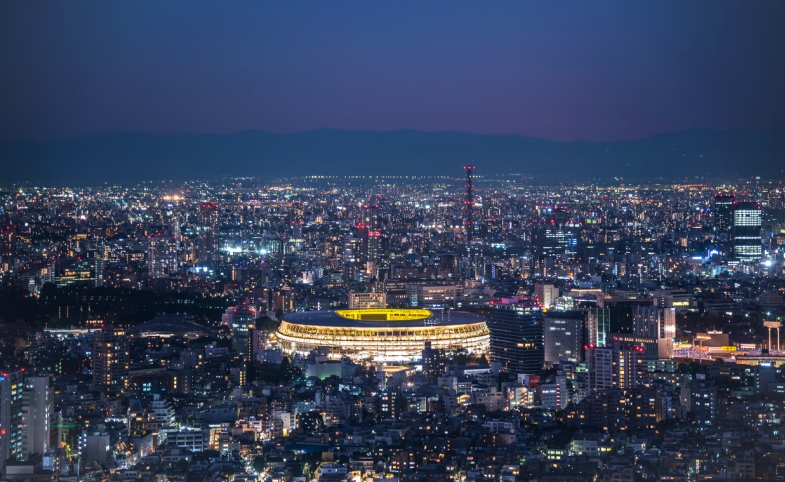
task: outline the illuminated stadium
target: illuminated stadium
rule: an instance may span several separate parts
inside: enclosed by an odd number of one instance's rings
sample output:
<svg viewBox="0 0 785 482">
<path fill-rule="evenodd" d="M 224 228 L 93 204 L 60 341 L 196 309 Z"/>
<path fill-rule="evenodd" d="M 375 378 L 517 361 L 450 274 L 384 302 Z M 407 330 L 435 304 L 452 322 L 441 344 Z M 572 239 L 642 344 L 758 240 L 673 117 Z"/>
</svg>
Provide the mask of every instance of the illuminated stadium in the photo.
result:
<svg viewBox="0 0 785 482">
<path fill-rule="evenodd" d="M 347 356 L 356 361 L 371 359 L 375 361 L 406 361 L 420 358 L 425 342 L 431 342 L 431 348 L 444 350 L 449 353 L 464 349 L 471 353 L 487 353 L 489 345 L 489 330 L 483 317 L 473 313 L 447 310 L 443 311 L 432 311 L 421 309 L 357 309 L 351 310 L 299 312 L 285 315 L 276 335 L 286 353 L 305 355 L 320 346 L 330 347 L 332 356 Z"/>
</svg>

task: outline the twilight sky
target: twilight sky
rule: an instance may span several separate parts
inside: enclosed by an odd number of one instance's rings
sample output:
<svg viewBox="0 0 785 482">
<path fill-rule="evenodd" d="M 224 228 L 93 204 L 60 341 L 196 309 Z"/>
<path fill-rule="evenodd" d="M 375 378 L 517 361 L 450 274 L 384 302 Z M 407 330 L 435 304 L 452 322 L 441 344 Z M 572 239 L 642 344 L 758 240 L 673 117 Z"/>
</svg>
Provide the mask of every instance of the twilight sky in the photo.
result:
<svg viewBox="0 0 785 482">
<path fill-rule="evenodd" d="M 109 132 L 182 133 L 227 133 L 251 129 L 290 133 L 324 127 L 357 130 L 452 130 L 490 134 L 514 133 L 560 140 L 614 141 L 691 128 L 768 128 L 785 126 L 785 1 L 697 1 L 687 0 L 427 2 L 337 1 L 107 1 L 50 2 L 5 0 L 0 3 L 0 140 L 46 140 Z"/>
</svg>

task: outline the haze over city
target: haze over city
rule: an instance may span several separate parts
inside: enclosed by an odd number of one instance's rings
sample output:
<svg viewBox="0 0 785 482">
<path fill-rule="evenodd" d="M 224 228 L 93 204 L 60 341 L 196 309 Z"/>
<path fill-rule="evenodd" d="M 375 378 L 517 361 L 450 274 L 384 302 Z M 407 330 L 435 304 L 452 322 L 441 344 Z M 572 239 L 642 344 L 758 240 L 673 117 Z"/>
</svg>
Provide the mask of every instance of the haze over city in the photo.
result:
<svg viewBox="0 0 785 482">
<path fill-rule="evenodd" d="M 0 481 L 175 482 L 672 482 L 785 480 L 785 353 L 780 335 L 785 308 L 785 7 L 780 1 L 494 2 L 106 2 L 0 2 Z"/>
</svg>

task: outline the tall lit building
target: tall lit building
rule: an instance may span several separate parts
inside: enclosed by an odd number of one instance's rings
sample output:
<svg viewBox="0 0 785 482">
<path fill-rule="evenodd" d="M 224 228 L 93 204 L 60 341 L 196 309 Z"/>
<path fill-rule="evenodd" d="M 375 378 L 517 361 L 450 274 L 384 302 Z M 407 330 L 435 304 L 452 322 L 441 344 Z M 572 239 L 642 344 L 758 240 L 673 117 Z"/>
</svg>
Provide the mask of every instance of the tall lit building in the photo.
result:
<svg viewBox="0 0 785 482">
<path fill-rule="evenodd" d="M 0 373 L 0 466 L 7 459 L 20 455 L 22 442 L 19 427 L 21 423 L 21 409 L 23 394 L 23 371 L 5 371 Z"/>
<path fill-rule="evenodd" d="M 366 273 L 370 278 L 375 278 L 377 273 L 381 234 L 381 228 L 378 215 L 378 205 L 373 202 L 363 207 L 363 218 L 359 227 L 363 235 L 364 247 L 363 260 L 365 263 Z"/>
<path fill-rule="evenodd" d="M 179 269 L 178 256 L 178 241 L 175 236 L 164 232 L 158 232 L 148 237 L 148 271 L 151 278 L 164 278 L 168 277 L 172 274 L 177 273 Z"/>
<path fill-rule="evenodd" d="M 757 262 L 761 260 L 762 256 L 762 239 L 761 230 L 762 222 L 761 207 L 759 203 L 755 202 L 735 202 L 733 212 L 733 225 L 731 237 L 734 258 L 742 262 Z"/>
<path fill-rule="evenodd" d="M 490 330 L 490 340 L 491 360 L 500 362 L 505 369 L 512 372 L 528 374 L 541 374 L 544 363 L 544 345 L 543 314 L 539 303 L 533 300 L 515 297 L 494 302 L 490 307 L 482 309 L 481 313 L 488 319 L 487 323 Z"/>
<path fill-rule="evenodd" d="M 4 460 L 13 459 L 27 462 L 35 454 L 43 456 L 50 444 L 50 422 L 53 409 L 53 388 L 49 385 L 49 377 L 24 377 L 23 371 L 0 373 L 0 466 Z"/>
<path fill-rule="evenodd" d="M 638 345 L 617 340 L 613 340 L 606 347 L 588 347 L 586 354 L 588 390 L 593 391 L 602 391 L 610 389 L 628 389 L 635 388 L 640 374 L 645 371 L 644 354 L 644 349 Z"/>
<path fill-rule="evenodd" d="M 112 326 L 106 326 L 102 330 L 93 332 L 94 340 L 92 357 L 93 365 L 93 382 L 95 389 L 99 390 L 107 396 L 118 396 L 128 387 L 129 359 L 129 340 L 125 329 Z"/>
<path fill-rule="evenodd" d="M 43 455 L 49 447 L 50 439 L 50 420 L 53 410 L 53 402 L 54 394 L 53 387 L 50 386 L 48 377 L 26 377 L 23 384 L 20 422 L 21 444 L 19 456 L 20 460 L 30 460 L 33 454 Z"/>
</svg>

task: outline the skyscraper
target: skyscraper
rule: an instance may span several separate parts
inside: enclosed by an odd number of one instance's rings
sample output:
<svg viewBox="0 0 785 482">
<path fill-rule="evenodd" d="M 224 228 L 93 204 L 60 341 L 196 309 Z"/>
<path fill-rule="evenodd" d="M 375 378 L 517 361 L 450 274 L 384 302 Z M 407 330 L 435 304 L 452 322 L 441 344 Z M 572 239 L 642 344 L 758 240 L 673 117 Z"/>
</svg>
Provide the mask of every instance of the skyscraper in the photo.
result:
<svg viewBox="0 0 785 482">
<path fill-rule="evenodd" d="M 724 194 L 718 193 L 714 195 L 714 224 L 717 231 L 722 232 L 729 232 L 733 224 L 733 206 L 735 199 L 735 194 Z"/>
<path fill-rule="evenodd" d="M 544 360 L 544 350 L 543 315 L 539 303 L 533 300 L 516 297 L 495 302 L 489 308 L 481 310 L 482 314 L 486 316 L 490 334 L 491 360 L 500 362 L 504 368 L 512 372 L 530 374 L 540 374 L 543 368 Z"/>
<path fill-rule="evenodd" d="M 240 355 L 249 360 L 252 353 L 251 343 L 252 339 L 251 335 L 251 331 L 255 326 L 256 315 L 254 310 L 244 304 L 231 308 L 227 308 L 228 323 L 232 333 L 233 343 L 234 350 Z"/>
<path fill-rule="evenodd" d="M 377 273 L 379 252 L 381 236 L 381 229 L 378 217 L 378 205 L 372 202 L 365 206 L 363 210 L 363 217 L 360 228 L 364 238 L 364 260 L 366 269 L 366 273 L 370 278 L 375 278 Z"/>
<path fill-rule="evenodd" d="M 102 392 L 108 397 L 120 395 L 128 386 L 129 357 L 129 343 L 126 331 L 122 328 L 111 326 L 105 326 L 102 330 L 93 332 L 94 339 L 93 354 L 93 381 L 94 387 Z"/>
<path fill-rule="evenodd" d="M 756 202 L 735 202 L 733 205 L 733 225 L 731 237 L 734 258 L 742 262 L 757 262 L 761 260 L 762 256 L 762 244 L 761 227 L 762 223 L 761 206 Z"/>
</svg>

